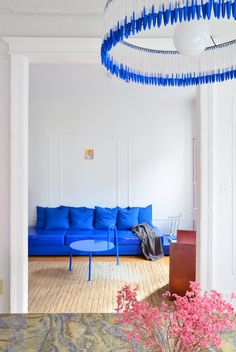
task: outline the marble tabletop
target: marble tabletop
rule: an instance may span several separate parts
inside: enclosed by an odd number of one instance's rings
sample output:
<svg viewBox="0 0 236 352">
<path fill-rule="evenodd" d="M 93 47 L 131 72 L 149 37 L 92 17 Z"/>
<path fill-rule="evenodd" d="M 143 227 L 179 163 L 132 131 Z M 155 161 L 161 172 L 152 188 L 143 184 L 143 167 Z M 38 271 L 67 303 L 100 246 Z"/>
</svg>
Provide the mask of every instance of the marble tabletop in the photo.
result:
<svg viewBox="0 0 236 352">
<path fill-rule="evenodd" d="M 0 351 L 9 352 L 94 352 L 114 352 L 118 351 L 125 352 L 131 351 L 132 347 L 126 342 L 122 330 L 116 322 L 116 314 L 28 314 L 24 315 L 20 314 L 18 315 L 0 315 Z M 222 351 L 227 352 L 231 352 L 236 351 L 236 333 L 234 332 L 225 336 Z M 134 349 L 141 352 L 138 346 Z"/>
</svg>

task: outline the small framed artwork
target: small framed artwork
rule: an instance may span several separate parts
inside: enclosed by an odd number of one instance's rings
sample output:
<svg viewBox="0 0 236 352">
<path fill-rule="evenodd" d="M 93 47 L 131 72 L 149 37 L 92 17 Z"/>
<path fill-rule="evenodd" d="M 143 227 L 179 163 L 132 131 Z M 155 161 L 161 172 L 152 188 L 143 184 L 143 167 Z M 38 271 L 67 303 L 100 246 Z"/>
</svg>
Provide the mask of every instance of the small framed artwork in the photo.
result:
<svg viewBox="0 0 236 352">
<path fill-rule="evenodd" d="M 94 150 L 92 149 L 85 149 L 84 152 L 84 159 L 86 160 L 90 160 L 94 159 Z"/>
</svg>

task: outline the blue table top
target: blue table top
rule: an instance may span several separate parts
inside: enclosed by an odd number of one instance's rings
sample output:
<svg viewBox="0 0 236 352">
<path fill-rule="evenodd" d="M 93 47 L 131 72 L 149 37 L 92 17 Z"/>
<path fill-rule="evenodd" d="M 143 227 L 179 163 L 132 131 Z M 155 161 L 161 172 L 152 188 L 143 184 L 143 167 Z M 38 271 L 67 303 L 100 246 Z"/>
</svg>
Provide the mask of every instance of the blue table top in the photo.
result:
<svg viewBox="0 0 236 352">
<path fill-rule="evenodd" d="M 106 241 L 96 240 L 81 240 L 79 241 L 73 242 L 70 244 L 70 248 L 74 250 L 89 252 L 93 252 L 106 251 L 110 250 L 115 247 L 114 243 Z"/>
</svg>

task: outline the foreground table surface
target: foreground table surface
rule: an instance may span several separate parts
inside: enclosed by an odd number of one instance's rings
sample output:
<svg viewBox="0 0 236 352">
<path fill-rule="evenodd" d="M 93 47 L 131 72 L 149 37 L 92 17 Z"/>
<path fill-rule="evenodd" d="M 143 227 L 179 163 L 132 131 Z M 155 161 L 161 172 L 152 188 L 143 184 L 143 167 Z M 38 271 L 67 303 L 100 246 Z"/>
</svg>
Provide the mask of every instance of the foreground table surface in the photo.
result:
<svg viewBox="0 0 236 352">
<path fill-rule="evenodd" d="M 82 352 L 86 351 L 91 352 L 109 352 L 116 351 L 127 352 L 131 350 L 131 346 L 125 341 L 123 332 L 115 322 L 116 318 L 116 314 L 28 314 L 26 315 L 0 315 L 0 351 L 11 352 Z M 236 329 L 235 332 L 225 336 L 224 343 L 222 351 L 227 352 L 236 351 Z M 137 347 L 137 351 L 142 351 Z"/>
</svg>

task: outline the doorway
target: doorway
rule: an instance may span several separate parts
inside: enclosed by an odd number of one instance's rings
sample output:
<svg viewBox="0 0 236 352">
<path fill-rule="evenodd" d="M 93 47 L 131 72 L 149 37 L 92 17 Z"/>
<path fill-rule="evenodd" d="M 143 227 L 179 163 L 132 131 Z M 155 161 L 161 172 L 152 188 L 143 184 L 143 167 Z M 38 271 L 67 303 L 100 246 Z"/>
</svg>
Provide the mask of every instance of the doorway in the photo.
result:
<svg viewBox="0 0 236 352">
<path fill-rule="evenodd" d="M 11 313 L 28 313 L 28 307 L 28 225 L 27 221 L 28 217 L 28 126 L 29 64 L 46 63 L 99 62 L 99 51 L 100 41 L 96 39 L 83 39 L 15 38 L 4 38 L 9 45 L 11 57 L 11 236 L 11 254 L 10 258 L 11 266 L 10 293 Z M 198 165 L 199 165 L 198 194 L 198 215 L 197 227 L 198 233 L 197 258 L 197 266 L 198 278 L 202 283 L 203 288 L 207 287 L 209 283 L 210 266 L 209 257 L 209 239 L 211 240 L 209 229 L 211 221 L 209 217 L 210 201 L 210 177 L 209 162 L 211 155 L 208 150 L 210 124 L 209 120 L 210 112 L 210 101 L 211 88 L 202 87 L 199 91 L 199 122 L 204 114 L 205 119 L 204 125 L 201 124 L 201 139 L 198 147 L 199 151 Z M 200 188 L 206 191 L 200 192 Z M 205 195 L 200 198 L 200 194 Z"/>
</svg>

